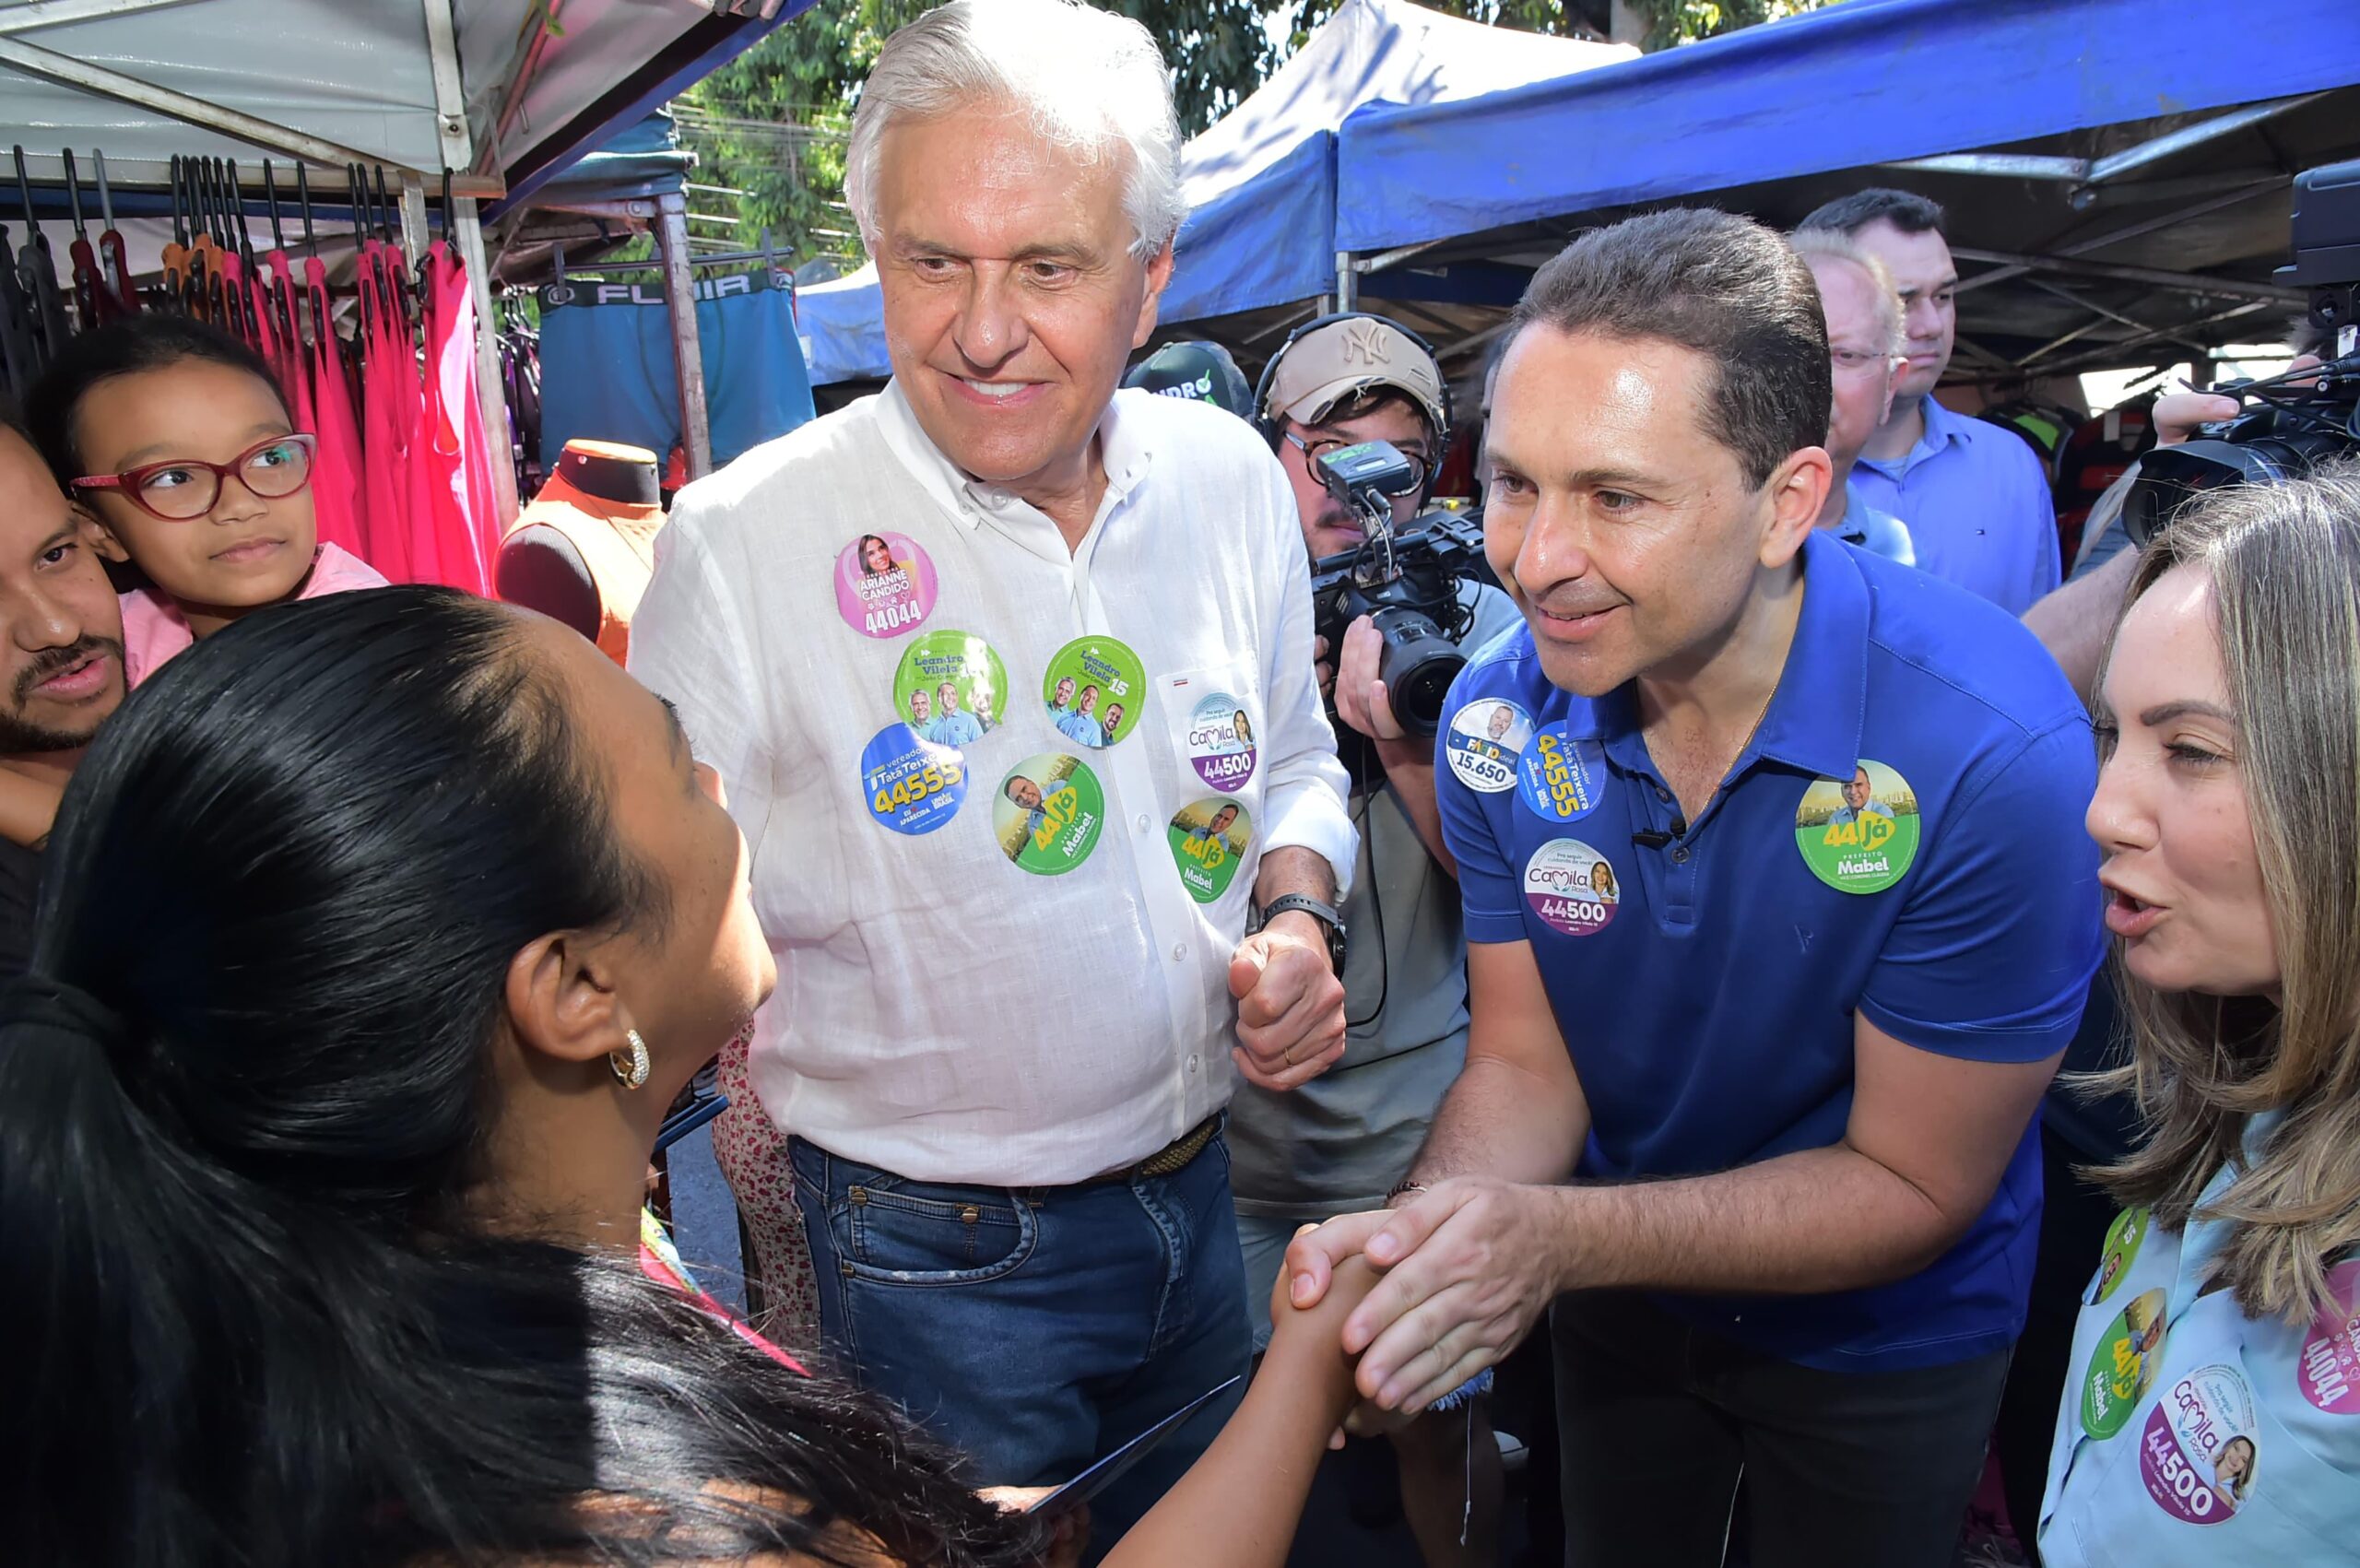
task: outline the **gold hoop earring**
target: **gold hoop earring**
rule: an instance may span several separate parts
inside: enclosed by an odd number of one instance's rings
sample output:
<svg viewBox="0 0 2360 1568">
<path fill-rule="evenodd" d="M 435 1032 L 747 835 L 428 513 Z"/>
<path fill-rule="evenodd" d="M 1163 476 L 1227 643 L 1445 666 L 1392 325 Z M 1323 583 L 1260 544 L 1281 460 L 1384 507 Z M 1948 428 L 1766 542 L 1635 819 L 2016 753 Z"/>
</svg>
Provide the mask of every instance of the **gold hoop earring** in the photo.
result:
<svg viewBox="0 0 2360 1568">
<path fill-rule="evenodd" d="M 652 1066 L 649 1051 L 643 1038 L 635 1029 L 625 1032 L 630 1049 L 627 1063 L 624 1059 L 624 1053 L 619 1050 L 608 1054 L 609 1067 L 618 1082 L 625 1089 L 634 1091 L 643 1087 L 648 1079 Z"/>
</svg>

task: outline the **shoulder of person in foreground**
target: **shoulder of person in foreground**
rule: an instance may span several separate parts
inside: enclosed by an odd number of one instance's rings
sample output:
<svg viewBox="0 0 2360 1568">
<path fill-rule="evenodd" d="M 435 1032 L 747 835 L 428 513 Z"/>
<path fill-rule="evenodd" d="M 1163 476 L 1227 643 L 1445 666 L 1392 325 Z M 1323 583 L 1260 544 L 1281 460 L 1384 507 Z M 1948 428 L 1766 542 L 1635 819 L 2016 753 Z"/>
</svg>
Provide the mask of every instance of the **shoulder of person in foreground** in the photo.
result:
<svg viewBox="0 0 2360 1568">
<path fill-rule="evenodd" d="M 331 542 L 319 545 L 313 570 L 300 596 L 309 598 L 333 593 L 348 592 L 390 585 L 389 580 L 366 561 Z"/>
<path fill-rule="evenodd" d="M 714 534 L 737 525 L 756 523 L 792 510 L 849 465 L 874 465 L 882 460 L 875 448 L 881 394 L 864 397 L 750 449 L 722 468 L 682 488 L 656 540 L 659 556 L 665 537 L 685 522 Z"/>
<path fill-rule="evenodd" d="M 1115 394 L 1115 409 L 1122 422 L 1142 431 L 1153 453 L 1154 472 L 1182 485 L 1217 488 L 1233 497 L 1237 490 L 1261 487 L 1270 501 L 1268 522 L 1282 525 L 1283 535 L 1301 546 L 1296 504 L 1284 471 L 1265 438 L 1251 423 L 1210 403 L 1162 395 L 1137 389 L 1123 389 Z"/>
</svg>

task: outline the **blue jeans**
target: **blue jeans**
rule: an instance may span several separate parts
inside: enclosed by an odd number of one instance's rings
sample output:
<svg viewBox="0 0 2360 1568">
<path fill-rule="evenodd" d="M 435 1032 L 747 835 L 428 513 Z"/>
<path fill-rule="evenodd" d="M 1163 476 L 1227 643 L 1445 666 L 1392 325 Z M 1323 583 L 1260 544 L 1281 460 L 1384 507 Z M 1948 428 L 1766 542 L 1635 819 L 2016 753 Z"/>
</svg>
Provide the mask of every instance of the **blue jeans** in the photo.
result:
<svg viewBox="0 0 2360 1568">
<path fill-rule="evenodd" d="M 1225 1140 L 1218 1138 L 1177 1173 L 1095 1185 L 1013 1189 L 924 1184 L 834 1156 L 798 1138 L 789 1144 L 818 1288 L 823 1339 L 840 1372 L 901 1405 L 934 1435 L 970 1455 L 978 1485 L 1056 1485 L 1216 1385 L 1248 1370 L 1251 1350 Z M 1242 1397 L 1243 1385 L 1199 1412 L 1092 1503 L 1093 1561 L 1146 1512 L 1209 1445 Z"/>
</svg>

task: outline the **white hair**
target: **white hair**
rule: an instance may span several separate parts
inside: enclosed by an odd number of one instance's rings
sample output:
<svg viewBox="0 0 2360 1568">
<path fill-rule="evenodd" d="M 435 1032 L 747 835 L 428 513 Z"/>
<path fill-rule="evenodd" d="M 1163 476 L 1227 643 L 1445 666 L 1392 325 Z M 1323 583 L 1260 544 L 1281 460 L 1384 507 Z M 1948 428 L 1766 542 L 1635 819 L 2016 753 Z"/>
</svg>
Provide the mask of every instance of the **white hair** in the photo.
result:
<svg viewBox="0 0 2360 1568">
<path fill-rule="evenodd" d="M 1172 239 L 1186 211 L 1176 173 L 1180 139 L 1169 74 L 1153 39 L 1138 21 L 1069 0 L 951 0 L 898 29 L 886 42 L 860 93 L 846 151 L 846 200 L 872 252 L 877 248 L 876 193 L 882 136 L 897 120 L 931 118 L 978 102 L 1005 104 L 1028 115 L 1035 135 L 1092 163 L 1122 149 L 1129 154 L 1123 205 L 1138 236 L 1130 250 L 1139 259 L 1150 258 Z"/>
<path fill-rule="evenodd" d="M 1891 355 L 1903 355 L 1906 347 L 1905 309 L 1889 269 L 1882 261 L 1840 230 L 1805 229 L 1788 236 L 1791 245 L 1806 262 L 1826 261 L 1854 265 L 1868 278 L 1875 306 L 1878 328 Z"/>
</svg>

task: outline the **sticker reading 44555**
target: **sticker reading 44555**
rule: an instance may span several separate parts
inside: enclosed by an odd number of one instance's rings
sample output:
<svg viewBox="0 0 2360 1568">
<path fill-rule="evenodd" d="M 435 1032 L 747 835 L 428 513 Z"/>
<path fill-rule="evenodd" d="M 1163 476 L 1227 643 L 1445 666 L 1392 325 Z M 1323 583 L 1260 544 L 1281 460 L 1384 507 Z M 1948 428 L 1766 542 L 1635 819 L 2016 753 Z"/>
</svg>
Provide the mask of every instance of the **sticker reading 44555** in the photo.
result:
<svg viewBox="0 0 2360 1568">
<path fill-rule="evenodd" d="M 1604 772 L 1603 750 L 1595 740 L 1570 738 L 1562 722 L 1543 726 L 1522 751 L 1518 780 L 1520 797 L 1530 809 L 1549 822 L 1566 822 L 1587 815 L 1598 807 Z"/>
<path fill-rule="evenodd" d="M 1532 720 L 1516 703 L 1504 699 L 1479 699 L 1463 705 L 1450 722 L 1446 747 L 1449 769 L 1467 787 L 1481 793 L 1499 793 L 1516 786 L 1520 754 L 1532 734 Z"/>
<path fill-rule="evenodd" d="M 931 614 L 938 591 L 935 567 L 924 549 L 903 534 L 891 533 L 860 535 L 840 553 L 833 577 L 840 615 L 853 629 L 873 638 L 890 638 L 914 629 Z"/>
<path fill-rule="evenodd" d="M 951 820 L 965 797 L 967 784 L 963 760 L 958 750 L 921 739 L 905 725 L 896 723 L 879 731 L 864 749 L 860 761 L 865 793 L 874 819 L 894 831 L 913 835 L 930 833 Z"/>
<path fill-rule="evenodd" d="M 1003 779 L 994 805 L 994 832 L 1004 853 L 1020 868 L 1044 877 L 1063 874 L 1086 860 L 1099 838 L 1104 817 L 1103 791 L 1090 768 L 1069 754 L 1036 754 L 1019 762 Z"/>
<path fill-rule="evenodd" d="M 1525 894 L 1533 911 L 1552 928 L 1569 937 L 1587 937 L 1603 929 L 1612 919 L 1619 905 L 1619 880 L 1606 859 L 1585 843 L 1560 838 L 1541 844 L 1528 859 L 1524 877 Z"/>
<path fill-rule="evenodd" d="M 1797 844 L 1807 866 L 1824 884 L 1845 893 L 1871 894 L 1895 884 L 1912 864 L 1921 831 L 1918 800 L 1910 785 L 1896 771 L 1881 762 L 1860 760 L 1848 779 L 1819 778 L 1807 787 L 1799 804 L 1796 819 Z"/>
</svg>

